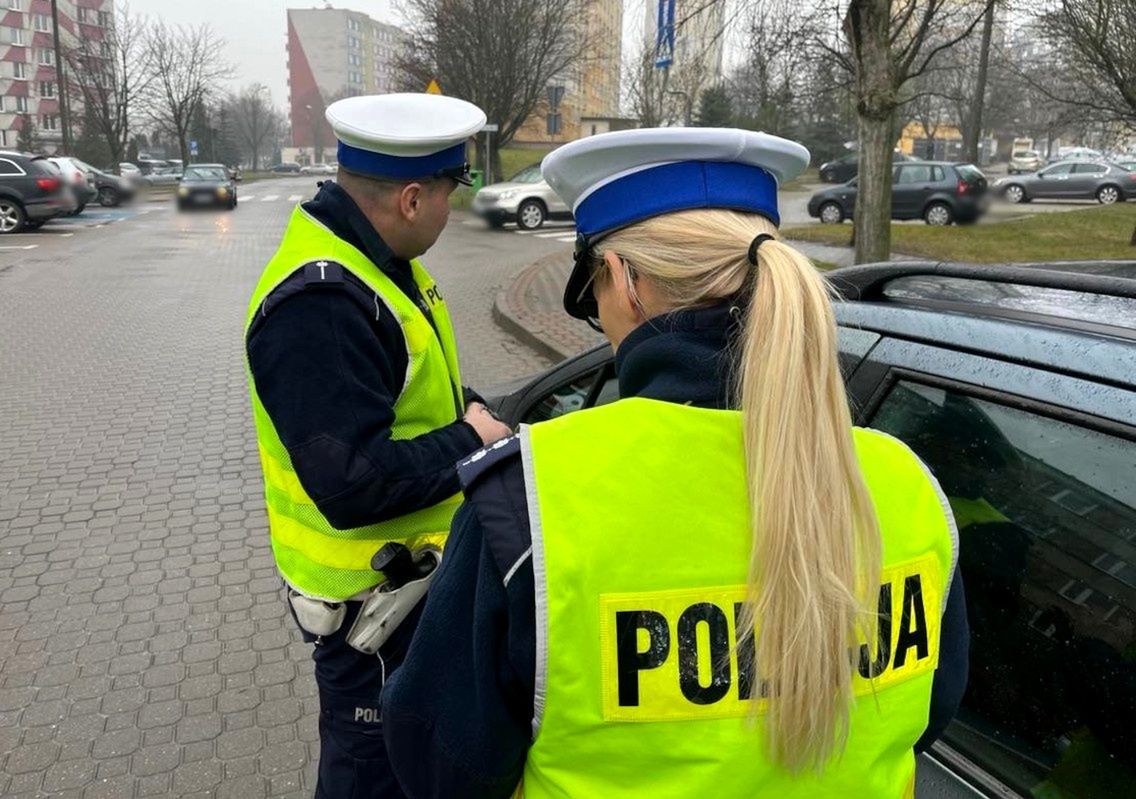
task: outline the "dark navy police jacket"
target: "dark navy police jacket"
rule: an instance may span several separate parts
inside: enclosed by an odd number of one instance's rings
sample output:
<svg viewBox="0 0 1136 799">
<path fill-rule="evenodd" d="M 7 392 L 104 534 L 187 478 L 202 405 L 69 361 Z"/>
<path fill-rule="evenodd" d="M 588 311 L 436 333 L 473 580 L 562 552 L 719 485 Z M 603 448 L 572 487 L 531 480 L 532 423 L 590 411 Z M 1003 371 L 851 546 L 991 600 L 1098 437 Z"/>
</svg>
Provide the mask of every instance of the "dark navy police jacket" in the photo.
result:
<svg viewBox="0 0 1136 799">
<path fill-rule="evenodd" d="M 301 484 L 329 522 L 339 530 L 369 525 L 435 504 L 460 490 L 455 464 L 482 446 L 480 438 L 469 424 L 459 421 L 411 440 L 391 440 L 395 403 L 403 387 L 408 363 L 401 324 L 389 313 L 376 314 L 375 292 L 344 269 L 298 270 L 268 295 L 245 340 L 249 363 L 258 394 L 290 456 Z M 328 180 L 303 208 L 340 238 L 361 250 L 433 321 L 405 260 L 397 259 L 346 191 Z M 477 396 L 467 390 L 466 403 Z"/>
<path fill-rule="evenodd" d="M 497 799 L 511 796 L 521 776 L 532 733 L 535 650 L 534 577 L 530 561 L 531 537 L 518 439 L 512 438 L 461 470 L 467 500 L 456 516 L 440 570 L 432 585 L 410 651 L 383 690 L 383 722 L 389 757 L 400 784 L 411 799 Z M 637 328 L 620 346 L 616 360 L 621 397 L 637 396 L 710 408 L 730 408 L 728 338 L 733 336 L 727 304 L 676 313 Z M 923 749 L 939 736 L 958 708 L 966 682 L 969 635 L 960 571 L 956 568 L 941 629 L 940 663 L 934 679 L 930 724 L 917 749 Z"/>
</svg>

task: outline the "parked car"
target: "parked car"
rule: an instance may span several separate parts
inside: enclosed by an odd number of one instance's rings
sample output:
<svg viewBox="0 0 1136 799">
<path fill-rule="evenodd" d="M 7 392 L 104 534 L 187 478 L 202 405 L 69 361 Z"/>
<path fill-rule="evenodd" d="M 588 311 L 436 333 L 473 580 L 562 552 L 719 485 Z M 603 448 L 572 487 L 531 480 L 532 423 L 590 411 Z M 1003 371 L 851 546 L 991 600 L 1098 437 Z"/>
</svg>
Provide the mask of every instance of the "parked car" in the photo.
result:
<svg viewBox="0 0 1136 799">
<path fill-rule="evenodd" d="M 836 304 L 842 370 L 855 423 L 884 431 L 904 441 L 933 470 L 952 508 L 959 530 L 958 566 L 963 576 L 971 631 L 969 683 L 959 714 L 931 750 L 918 758 L 916 796 L 926 799 L 1131 796 L 1136 774 L 1132 718 L 1136 708 L 1136 664 L 1132 659 L 1136 619 L 1136 283 L 1136 261 L 1079 264 L 975 265 L 884 263 L 829 272 L 842 301 Z M 607 345 L 579 354 L 489 403 L 509 425 L 533 423 L 619 399 L 612 349 Z"/>
<path fill-rule="evenodd" d="M 1136 158 L 1124 158 L 1114 162 L 1118 165 L 1130 171 L 1136 171 Z"/>
<path fill-rule="evenodd" d="M 852 152 L 843 156 L 821 164 L 818 170 L 820 181 L 828 183 L 844 183 L 856 177 L 858 173 L 859 152 Z M 899 151 L 894 151 L 892 159 L 894 163 L 913 161 L 917 159 Z"/>
<path fill-rule="evenodd" d="M 146 185 L 150 187 L 174 186 L 181 180 L 183 172 L 172 166 L 164 167 L 158 168 L 145 175 L 143 179 Z"/>
<path fill-rule="evenodd" d="M 282 162 L 271 167 L 269 172 L 276 173 L 300 173 L 302 168 L 297 162 Z"/>
<path fill-rule="evenodd" d="M 1038 151 L 1030 150 L 1016 152 L 1012 154 L 1008 166 L 1008 174 L 1013 175 L 1025 172 L 1032 172 L 1037 170 L 1044 166 L 1045 162 Z"/>
<path fill-rule="evenodd" d="M 55 164 L 62 174 L 66 185 L 75 196 L 76 206 L 71 215 L 79 215 L 88 204 L 96 199 L 98 194 L 93 178 L 76 164 L 72 158 L 60 156 L 48 158 L 51 162 Z"/>
<path fill-rule="evenodd" d="M 1100 161 L 1067 161 L 1052 165 L 1031 174 L 1004 178 L 996 181 L 993 188 L 998 194 L 1011 203 L 1028 202 L 1035 199 L 1095 199 L 1102 204 L 1110 204 L 1136 196 L 1136 174 L 1123 167 Z"/>
<path fill-rule="evenodd" d="M 135 164 L 128 162 L 120 162 L 118 165 L 118 173 L 123 177 L 129 178 L 136 177 L 140 177 L 142 173 L 141 169 Z"/>
<path fill-rule="evenodd" d="M 321 163 L 302 166 L 299 170 L 301 174 L 325 174 L 323 175 L 334 174 L 337 172 L 337 167 L 330 164 Z"/>
<path fill-rule="evenodd" d="M 155 159 L 149 159 L 139 158 L 136 163 L 142 174 L 147 176 L 161 170 L 165 170 L 169 169 L 171 165 L 168 161 Z"/>
<path fill-rule="evenodd" d="M 1058 153 L 1049 159 L 1050 164 L 1067 161 L 1085 161 L 1087 160 L 1096 161 L 1105 160 L 1102 153 L 1094 149 L 1082 147 L 1068 147 L 1059 149 Z"/>
<path fill-rule="evenodd" d="M 133 199 L 137 189 L 128 179 L 102 171 L 74 157 L 69 157 L 70 161 L 87 176 L 88 181 L 92 183 L 95 189 L 95 198 L 103 207 L 112 207 Z"/>
<path fill-rule="evenodd" d="M 892 218 L 898 220 L 923 219 L 930 225 L 968 224 L 977 220 L 987 209 L 987 181 L 982 172 L 974 165 L 924 161 L 912 161 L 897 165 L 893 176 L 892 199 Z M 827 224 L 838 224 L 853 216 L 857 192 L 857 179 L 839 186 L 823 189 L 810 198 L 807 208 L 809 214 Z"/>
<path fill-rule="evenodd" d="M 571 210 L 542 178 L 539 163 L 525 167 L 506 181 L 485 186 L 476 193 L 471 209 L 493 227 L 499 227 L 508 222 L 515 222 L 520 229 L 527 230 L 539 229 L 548 219 L 573 219 Z"/>
<path fill-rule="evenodd" d="M 238 203 L 236 183 L 229 177 L 226 167 L 222 164 L 192 164 L 186 168 L 177 191 L 177 210 L 186 210 L 190 208 L 219 207 L 229 210 L 235 209 Z"/>
<path fill-rule="evenodd" d="M 0 151 L 0 234 L 16 234 L 28 229 L 36 229 L 52 218 L 69 214 L 77 207 L 74 194 L 69 190 L 60 169 L 45 157 L 12 151 Z"/>
</svg>

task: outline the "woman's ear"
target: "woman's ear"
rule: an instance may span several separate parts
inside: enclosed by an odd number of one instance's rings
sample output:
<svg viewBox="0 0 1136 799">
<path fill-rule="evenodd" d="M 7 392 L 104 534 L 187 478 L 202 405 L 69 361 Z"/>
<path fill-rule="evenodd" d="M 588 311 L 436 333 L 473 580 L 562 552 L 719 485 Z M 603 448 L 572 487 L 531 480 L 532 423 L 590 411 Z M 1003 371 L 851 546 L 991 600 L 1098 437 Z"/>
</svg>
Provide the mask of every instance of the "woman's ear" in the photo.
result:
<svg viewBox="0 0 1136 799">
<path fill-rule="evenodd" d="M 604 254 L 604 259 L 610 274 L 607 289 L 612 291 L 618 313 L 634 325 L 641 323 L 646 319 L 632 287 L 632 277 L 625 261 L 612 250 L 607 250 Z"/>
</svg>

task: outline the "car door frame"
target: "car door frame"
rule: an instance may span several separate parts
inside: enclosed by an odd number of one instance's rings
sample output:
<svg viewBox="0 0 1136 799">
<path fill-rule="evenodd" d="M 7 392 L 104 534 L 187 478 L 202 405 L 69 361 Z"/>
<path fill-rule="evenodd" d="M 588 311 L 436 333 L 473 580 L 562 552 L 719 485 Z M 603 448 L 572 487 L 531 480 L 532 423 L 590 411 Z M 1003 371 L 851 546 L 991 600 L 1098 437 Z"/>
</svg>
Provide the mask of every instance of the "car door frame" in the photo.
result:
<svg viewBox="0 0 1136 799">
<path fill-rule="evenodd" d="M 1057 175 L 1050 177 L 1041 174 L 1060 165 L 1056 164 L 1038 171 L 1035 181 L 1031 181 L 1030 197 L 1044 199 L 1053 198 L 1060 198 L 1068 196 L 1069 190 L 1067 186 L 1074 165 L 1074 163 L 1063 164 L 1070 169 L 1063 175 Z M 1041 190 L 1037 190 L 1040 185 Z"/>
<path fill-rule="evenodd" d="M 848 379 L 847 388 L 856 425 L 868 427 L 895 386 L 904 381 L 935 388 L 954 390 L 968 396 L 1127 439 L 1136 442 L 1136 429 L 1124 420 L 1136 418 L 1136 385 L 1102 385 L 1057 369 L 996 357 L 989 354 L 962 351 L 935 344 L 884 334 Z M 977 796 L 992 799 L 1029 799 L 950 744 L 940 739 L 919 759 L 931 773 L 920 775 L 919 780 L 937 784 L 950 779 L 950 787 L 941 792 L 923 783 L 920 795 L 926 799 L 952 799 Z M 1102 413 L 1108 400 L 1073 405 L 1072 398 L 1086 395 L 1082 389 L 1089 388 L 1124 399 L 1115 412 Z M 1033 396 L 1032 387 L 1051 382 L 1044 400 Z M 1103 400 L 1093 393 L 1090 399 Z"/>
<path fill-rule="evenodd" d="M 923 206 L 933 191 L 935 183 L 933 179 L 935 167 L 931 164 L 901 162 L 896 164 L 893 176 L 892 201 L 892 218 L 913 219 L 920 217 L 922 213 Z M 928 180 L 912 183 L 900 183 L 899 178 L 904 170 L 912 170 L 926 167 L 929 171 Z"/>
<path fill-rule="evenodd" d="M 1069 195 L 1081 199 L 1095 199 L 1097 188 L 1101 180 L 1110 172 L 1107 165 L 1094 161 L 1083 161 L 1074 165 L 1068 184 Z M 1090 172 L 1083 172 L 1077 171 L 1084 166 L 1097 167 L 1096 171 Z"/>
</svg>

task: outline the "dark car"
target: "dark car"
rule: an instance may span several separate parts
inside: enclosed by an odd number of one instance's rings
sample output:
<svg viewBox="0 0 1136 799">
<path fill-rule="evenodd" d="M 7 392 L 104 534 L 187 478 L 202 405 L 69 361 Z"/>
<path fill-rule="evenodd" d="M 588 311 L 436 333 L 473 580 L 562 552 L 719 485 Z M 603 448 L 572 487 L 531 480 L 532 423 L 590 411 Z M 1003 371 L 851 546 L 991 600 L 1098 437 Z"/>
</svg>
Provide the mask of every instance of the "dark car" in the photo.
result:
<svg viewBox="0 0 1136 799">
<path fill-rule="evenodd" d="M 185 168 L 177 192 L 177 206 L 180 211 L 192 208 L 219 207 L 231 210 L 237 206 L 237 187 L 235 181 L 231 179 L 225 166 L 221 164 L 194 164 Z"/>
<path fill-rule="evenodd" d="M 95 197 L 101 206 L 108 207 L 113 207 L 132 200 L 136 193 L 136 187 L 130 180 L 98 169 L 76 158 L 69 159 L 81 170 L 86 173 L 93 183 L 96 193 Z"/>
<path fill-rule="evenodd" d="M 977 220 L 986 210 L 987 181 L 982 172 L 973 165 L 942 162 L 914 161 L 897 165 L 893 176 L 892 199 L 892 219 L 905 220 L 922 218 L 930 225 L 968 224 Z M 810 216 L 829 224 L 837 224 L 853 216 L 857 192 L 856 179 L 842 185 L 820 190 L 810 198 L 807 209 Z"/>
<path fill-rule="evenodd" d="M 859 153 L 853 152 L 821 164 L 818 170 L 820 181 L 828 183 L 844 183 L 856 177 L 858 172 Z M 893 163 L 898 163 L 917 160 L 911 156 L 897 151 L 892 156 Z"/>
<path fill-rule="evenodd" d="M 833 271 L 842 367 L 855 424 L 880 429 L 902 440 L 936 473 L 959 527 L 959 556 L 971 629 L 969 684 L 960 712 L 939 742 L 917 760 L 917 796 L 926 799 L 1129 796 L 1136 781 L 1136 476 L 1136 261 L 1081 264 L 981 265 L 883 263 Z M 611 350 L 605 344 L 565 362 L 491 404 L 508 424 L 531 423 L 614 401 L 619 393 Z"/>
<path fill-rule="evenodd" d="M 269 171 L 273 173 L 294 173 L 299 174 L 301 171 L 301 165 L 295 162 L 282 162 L 271 167 Z"/>
<path fill-rule="evenodd" d="M 72 213 L 78 207 L 75 198 L 68 188 L 59 169 L 45 157 L 0 150 L 0 234 L 10 234 L 37 228 L 50 219 Z"/>
<path fill-rule="evenodd" d="M 1057 163 L 1030 174 L 996 180 L 993 189 L 1010 203 L 1028 202 L 1035 199 L 1094 199 L 1103 204 L 1110 204 L 1136 197 L 1136 174 L 1125 167 L 1104 161 L 1075 160 Z"/>
</svg>

